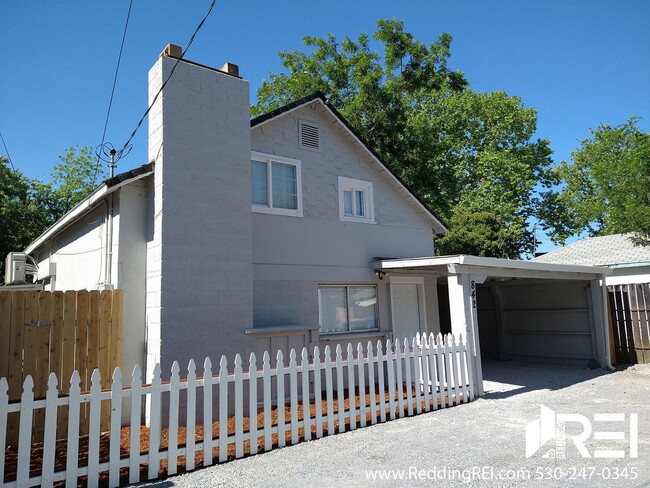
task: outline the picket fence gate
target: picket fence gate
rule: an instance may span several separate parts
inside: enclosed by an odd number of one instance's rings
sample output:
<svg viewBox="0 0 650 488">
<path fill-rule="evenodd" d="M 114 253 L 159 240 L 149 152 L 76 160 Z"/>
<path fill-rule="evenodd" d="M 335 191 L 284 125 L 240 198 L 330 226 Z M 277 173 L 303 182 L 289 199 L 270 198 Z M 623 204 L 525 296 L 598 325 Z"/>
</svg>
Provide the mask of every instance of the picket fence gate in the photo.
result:
<svg viewBox="0 0 650 488">
<path fill-rule="evenodd" d="M 93 371 L 90 392 L 81 392 L 79 374 L 74 371 L 67 395 L 60 395 L 56 374 L 49 375 L 46 398 L 34 398 L 32 377 L 25 378 L 21 401 L 9 403 L 7 378 L 0 378 L 0 446 L 5 444 L 8 414 L 19 412 L 20 419 L 15 478 L 3 482 L 6 487 L 49 486 L 64 480 L 67 487 L 77 485 L 79 477 L 87 477 L 87 486 L 97 486 L 102 478 L 111 487 L 141 481 L 141 465 L 145 465 L 147 480 L 157 479 L 164 460 L 168 476 L 178 472 L 179 456 L 185 456 L 185 471 L 194 470 L 196 453 L 203 453 L 203 466 L 211 465 L 216 450 L 218 463 L 282 446 L 338 433 L 374 424 L 467 402 L 475 398 L 471 354 L 463 337 L 449 336 L 431 335 L 396 341 L 377 342 L 375 350 L 369 341 L 365 351 L 361 343 L 354 351 L 350 343 L 344 359 L 341 345 L 336 346 L 334 359 L 328 345 L 322 354 L 315 346 L 312 357 L 304 347 L 299 359 L 292 348 L 287 365 L 282 351 L 278 351 L 274 368 L 268 351 L 263 354 L 261 369 L 253 352 L 247 370 L 243 369 L 241 355 L 236 355 L 233 368 L 229 371 L 226 356 L 221 357 L 217 375 L 213 375 L 212 362 L 206 358 L 202 377 L 197 377 L 195 363 L 191 359 L 185 380 L 181 380 L 178 362 L 172 364 L 170 381 L 162 381 L 160 364 L 155 366 L 152 384 L 143 384 L 139 365 L 134 368 L 130 388 L 123 387 L 120 368 L 114 370 L 111 389 L 102 390 L 100 370 Z M 45 427 L 41 469 L 30 474 L 33 413 L 39 410 L 45 411 Z M 55 470 L 57 412 L 62 406 L 68 409 L 65 467 Z M 108 400 L 111 406 L 108 456 L 100 460 L 101 403 Z M 89 431 L 87 439 L 87 465 L 79 464 L 80 430 L 80 408 L 89 404 Z M 130 399 L 130 428 L 128 453 L 123 453 L 120 444 L 123 399 Z M 142 399 L 150 403 L 148 451 L 141 453 Z M 218 421 L 218 436 L 213 436 L 207 421 L 203 438 L 197 439 L 197 403 L 202 403 L 203 420 Z M 185 427 L 187 433 L 185 445 L 179 445 L 179 396 L 183 389 L 186 408 Z M 229 431 L 229 395 L 234 395 L 234 430 Z M 8 449 L 0 467 L 0 480 L 4 480 Z M 213 392 L 219 405 L 213 417 Z M 163 430 L 162 414 L 169 425 Z M 168 406 L 168 412 L 162 412 L 162 404 Z M 245 429 L 246 416 L 249 427 Z"/>
</svg>

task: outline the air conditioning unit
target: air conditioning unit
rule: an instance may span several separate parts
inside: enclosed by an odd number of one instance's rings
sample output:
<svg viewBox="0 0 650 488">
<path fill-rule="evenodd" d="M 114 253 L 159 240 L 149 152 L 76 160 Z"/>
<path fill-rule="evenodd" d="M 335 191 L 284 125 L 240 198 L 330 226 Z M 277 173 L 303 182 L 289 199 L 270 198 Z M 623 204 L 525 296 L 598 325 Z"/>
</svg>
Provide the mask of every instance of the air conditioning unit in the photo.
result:
<svg viewBox="0 0 650 488">
<path fill-rule="evenodd" d="M 26 253 L 16 252 L 10 252 L 7 256 L 5 263 L 5 285 L 14 284 L 21 284 L 26 283 L 26 277 L 27 257 Z"/>
</svg>

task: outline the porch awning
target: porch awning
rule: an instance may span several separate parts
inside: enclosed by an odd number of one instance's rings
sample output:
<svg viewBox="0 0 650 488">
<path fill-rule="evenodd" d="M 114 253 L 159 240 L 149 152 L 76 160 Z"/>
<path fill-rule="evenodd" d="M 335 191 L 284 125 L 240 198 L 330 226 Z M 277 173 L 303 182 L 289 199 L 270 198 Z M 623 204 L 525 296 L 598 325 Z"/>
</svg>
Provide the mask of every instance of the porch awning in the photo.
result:
<svg viewBox="0 0 650 488">
<path fill-rule="evenodd" d="M 571 265 L 558 264 L 475 256 L 471 255 L 453 255 L 449 256 L 439 256 L 393 259 L 380 258 L 373 261 L 372 266 L 377 271 L 397 273 L 405 273 L 426 271 L 441 276 L 467 274 L 483 276 L 494 278 L 517 278 L 571 280 L 589 280 L 602 279 L 604 275 L 612 275 L 612 270 L 606 267 Z"/>
</svg>

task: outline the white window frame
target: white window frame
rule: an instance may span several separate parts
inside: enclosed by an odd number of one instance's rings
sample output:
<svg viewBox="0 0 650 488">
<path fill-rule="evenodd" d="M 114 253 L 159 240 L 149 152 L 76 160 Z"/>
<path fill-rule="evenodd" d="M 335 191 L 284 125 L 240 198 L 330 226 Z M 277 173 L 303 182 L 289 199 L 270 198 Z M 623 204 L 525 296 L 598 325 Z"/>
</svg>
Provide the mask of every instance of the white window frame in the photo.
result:
<svg viewBox="0 0 650 488">
<path fill-rule="evenodd" d="M 372 182 L 339 176 L 338 178 L 339 208 L 340 220 L 345 221 L 375 224 L 374 203 L 373 187 Z M 364 208 L 367 214 L 363 216 L 351 216 L 345 214 L 344 201 L 344 191 L 359 191 L 363 192 L 364 200 Z"/>
<path fill-rule="evenodd" d="M 301 165 L 301 160 L 253 151 L 251 153 L 251 160 L 266 163 L 267 167 L 267 181 L 268 205 L 252 204 L 252 212 L 297 217 L 303 217 L 302 192 Z M 272 162 L 293 165 L 296 169 L 296 177 L 297 209 L 282 209 L 273 207 L 272 184 Z"/>
<path fill-rule="evenodd" d="M 345 288 L 346 292 L 347 318 L 347 330 L 343 331 L 323 332 L 322 326 L 319 322 L 319 334 L 322 336 L 349 334 L 362 334 L 367 332 L 374 333 L 380 330 L 379 317 L 379 290 L 377 285 L 373 283 L 363 284 L 365 283 L 357 283 L 355 284 L 322 284 L 318 285 L 318 289 L 325 288 Z M 349 311 L 350 307 L 349 302 L 349 288 L 361 287 L 366 288 L 371 287 L 375 288 L 375 295 L 377 301 L 375 305 L 375 321 L 376 327 L 371 329 L 354 330 L 350 330 L 350 324 Z M 319 309 L 319 316 L 321 308 L 320 297 L 318 305 Z"/>
</svg>

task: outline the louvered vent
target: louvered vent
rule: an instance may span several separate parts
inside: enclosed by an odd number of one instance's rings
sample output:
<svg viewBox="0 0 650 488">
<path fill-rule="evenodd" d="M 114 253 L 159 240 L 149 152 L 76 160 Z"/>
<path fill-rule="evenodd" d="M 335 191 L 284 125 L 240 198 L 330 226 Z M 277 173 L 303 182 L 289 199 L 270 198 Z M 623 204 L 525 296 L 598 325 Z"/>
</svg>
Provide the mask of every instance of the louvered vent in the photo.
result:
<svg viewBox="0 0 650 488">
<path fill-rule="evenodd" d="M 313 150 L 317 150 L 320 148 L 319 131 L 319 127 L 313 124 L 302 121 L 300 123 L 300 147 L 304 149 Z"/>
</svg>

